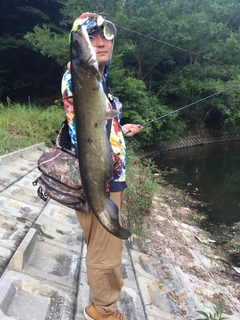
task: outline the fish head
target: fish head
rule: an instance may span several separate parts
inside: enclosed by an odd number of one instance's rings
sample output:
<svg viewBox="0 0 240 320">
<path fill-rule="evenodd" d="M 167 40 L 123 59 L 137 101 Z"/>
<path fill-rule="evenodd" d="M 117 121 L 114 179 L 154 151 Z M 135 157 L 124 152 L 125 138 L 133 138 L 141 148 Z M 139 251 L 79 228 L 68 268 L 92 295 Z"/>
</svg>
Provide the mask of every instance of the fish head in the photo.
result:
<svg viewBox="0 0 240 320">
<path fill-rule="evenodd" d="M 93 34 L 94 32 L 99 31 L 103 34 L 106 39 L 111 41 L 112 45 L 113 46 L 115 38 L 116 38 L 117 30 L 115 25 L 100 14 L 92 12 L 85 12 L 80 15 L 74 22 L 71 31 L 76 31 L 80 28 L 79 27 L 84 25 L 86 28 L 89 36 Z M 108 75 L 109 71 L 110 63 L 112 57 L 110 54 L 109 60 L 105 65 L 103 74 L 103 78 L 106 79 Z"/>
<path fill-rule="evenodd" d="M 71 32 L 71 60 L 72 70 L 79 70 L 80 68 L 83 70 L 88 71 L 90 70 L 92 74 L 98 77 L 99 77 L 99 81 L 101 81 L 101 76 L 98 69 L 98 64 L 96 56 L 96 53 L 91 44 L 87 31 L 86 26 L 82 25 L 83 26 L 80 26 L 78 30 L 74 31 Z"/>
</svg>

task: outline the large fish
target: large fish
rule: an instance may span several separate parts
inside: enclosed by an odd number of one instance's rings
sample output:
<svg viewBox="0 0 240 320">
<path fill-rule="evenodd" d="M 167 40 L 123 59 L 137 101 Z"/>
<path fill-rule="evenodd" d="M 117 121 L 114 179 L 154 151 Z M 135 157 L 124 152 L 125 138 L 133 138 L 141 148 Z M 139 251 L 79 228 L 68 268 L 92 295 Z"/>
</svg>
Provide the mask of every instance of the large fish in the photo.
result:
<svg viewBox="0 0 240 320">
<path fill-rule="evenodd" d="M 112 176 L 113 171 L 112 150 L 107 136 L 106 123 L 106 118 L 108 118 L 116 116 L 115 110 L 106 111 L 106 96 L 103 90 L 102 79 L 98 69 L 98 64 L 96 58 L 96 54 L 91 44 L 85 27 L 81 26 L 78 31 L 72 31 L 71 36 L 71 69 L 74 110 L 76 127 L 77 149 L 82 184 L 88 203 L 96 217 L 105 229 L 116 237 L 123 239 L 127 239 L 131 234 L 128 230 L 119 225 L 119 211 L 117 205 L 109 199 L 105 191 L 105 187 Z"/>
</svg>

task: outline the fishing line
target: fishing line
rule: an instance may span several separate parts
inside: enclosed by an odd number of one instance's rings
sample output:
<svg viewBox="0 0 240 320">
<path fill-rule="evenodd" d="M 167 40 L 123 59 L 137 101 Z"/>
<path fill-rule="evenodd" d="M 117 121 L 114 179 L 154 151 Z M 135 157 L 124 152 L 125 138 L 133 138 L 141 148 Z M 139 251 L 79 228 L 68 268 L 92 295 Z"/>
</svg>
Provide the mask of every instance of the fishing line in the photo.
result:
<svg viewBox="0 0 240 320">
<path fill-rule="evenodd" d="M 164 118 L 172 114 L 180 111 L 189 107 L 193 105 L 201 102 L 211 98 L 219 94 L 231 89 L 235 87 L 240 86 L 240 83 L 238 83 L 231 86 L 221 90 L 216 93 L 210 95 L 194 102 L 179 108 L 179 109 L 174 110 L 162 116 L 156 118 L 145 123 L 140 125 L 139 127 L 144 127 L 154 122 Z M 132 131 L 130 130 L 126 132 L 123 134 L 125 135 Z"/>
<path fill-rule="evenodd" d="M 220 64 L 230 67 L 238 69 L 239 68 L 233 65 L 226 64 L 216 59 L 212 59 L 208 57 L 195 52 L 172 44 L 159 39 L 155 38 L 151 36 L 146 35 L 142 33 L 128 28 L 117 24 L 115 23 L 116 26 L 126 31 L 132 32 L 147 38 L 161 43 L 179 50 L 192 54 L 196 56 L 201 57 L 210 61 Z"/>
<path fill-rule="evenodd" d="M 169 43 L 159 39 L 149 36 L 137 31 L 128 28 L 117 24 L 115 23 L 116 26 L 121 28 L 124 30 L 134 33 L 161 43 L 185 52 L 201 57 L 210 61 L 230 67 L 237 68 L 236 66 L 232 65 L 226 64 L 216 59 L 212 59 L 203 55 L 180 47 Z M 240 85 L 240 83 L 236 83 L 238 84 L 233 85 L 218 92 L 201 99 L 194 102 L 190 104 L 184 106 L 176 110 L 170 112 L 164 115 L 147 122 L 139 126 L 143 127 L 161 119 L 162 119 L 174 113 L 178 112 L 191 106 L 198 103 L 211 98 L 219 94 L 231 89 Z M 127 134 L 132 131 L 130 130 L 123 134 L 125 135 Z"/>
</svg>

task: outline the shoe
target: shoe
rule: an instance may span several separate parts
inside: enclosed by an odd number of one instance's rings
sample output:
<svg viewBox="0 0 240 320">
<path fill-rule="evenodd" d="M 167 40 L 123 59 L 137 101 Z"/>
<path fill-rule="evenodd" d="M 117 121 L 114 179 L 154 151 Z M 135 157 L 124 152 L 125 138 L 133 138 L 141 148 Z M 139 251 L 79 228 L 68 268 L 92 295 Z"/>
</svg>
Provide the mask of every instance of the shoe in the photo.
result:
<svg viewBox="0 0 240 320">
<path fill-rule="evenodd" d="M 103 315 L 97 311 L 93 304 L 88 305 L 83 311 L 84 316 L 86 320 L 105 320 L 103 319 L 110 320 L 127 320 L 127 318 L 125 317 L 117 310 L 111 314 L 109 315 Z"/>
</svg>

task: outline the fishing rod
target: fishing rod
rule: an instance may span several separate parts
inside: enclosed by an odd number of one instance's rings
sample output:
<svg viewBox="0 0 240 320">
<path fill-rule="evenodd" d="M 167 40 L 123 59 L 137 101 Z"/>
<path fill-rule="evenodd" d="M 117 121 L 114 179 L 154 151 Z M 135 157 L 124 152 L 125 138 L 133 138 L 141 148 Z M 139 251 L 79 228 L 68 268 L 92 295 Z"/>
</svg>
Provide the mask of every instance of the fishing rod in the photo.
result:
<svg viewBox="0 0 240 320">
<path fill-rule="evenodd" d="M 191 106 L 195 104 L 199 103 L 215 96 L 226 91 L 238 86 L 240 86 L 240 83 L 238 83 L 231 86 L 221 90 L 218 92 L 203 98 L 194 102 L 184 106 L 178 109 L 172 111 L 166 114 L 149 121 L 143 124 L 139 125 L 139 127 L 144 127 L 168 116 L 174 113 L 178 112 Z M 130 130 L 125 133 L 123 134 L 125 135 L 132 131 Z"/>
<path fill-rule="evenodd" d="M 236 66 L 226 64 L 216 59 L 213 59 L 203 55 L 183 48 L 169 43 L 156 38 L 151 36 L 146 35 L 142 33 L 128 28 L 117 24 L 114 24 L 117 26 L 121 28 L 126 31 L 131 32 L 150 39 L 154 41 L 156 41 L 168 46 L 173 47 L 173 48 L 187 52 L 196 56 L 198 56 L 213 62 L 224 65 L 230 67 L 236 68 Z M 240 82 L 236 84 L 231 86 L 218 92 L 199 100 L 175 110 L 168 113 L 164 115 L 140 125 L 139 127 L 144 127 L 147 125 L 164 118 L 174 113 L 189 107 L 193 105 L 208 99 L 217 95 L 223 92 L 231 89 L 235 87 L 240 85 Z M 128 130 L 124 135 L 128 134 L 132 130 Z"/>
</svg>

